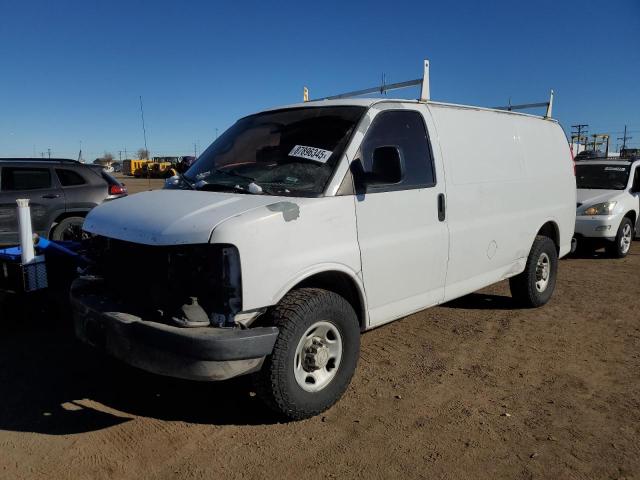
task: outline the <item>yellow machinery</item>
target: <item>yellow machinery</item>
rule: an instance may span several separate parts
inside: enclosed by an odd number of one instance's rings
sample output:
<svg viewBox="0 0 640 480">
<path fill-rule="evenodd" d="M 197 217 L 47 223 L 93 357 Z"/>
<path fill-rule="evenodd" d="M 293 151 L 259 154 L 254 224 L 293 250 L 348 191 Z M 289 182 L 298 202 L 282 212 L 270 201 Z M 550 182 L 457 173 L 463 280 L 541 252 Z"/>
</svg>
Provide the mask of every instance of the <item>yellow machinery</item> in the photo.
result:
<svg viewBox="0 0 640 480">
<path fill-rule="evenodd" d="M 137 162 L 145 162 L 133 171 L 133 176 L 141 178 L 168 178 L 177 174 L 175 167 L 171 162 L 160 162 L 145 160 Z"/>
<path fill-rule="evenodd" d="M 140 176 L 135 173 L 142 169 L 143 166 L 151 162 L 151 160 L 145 159 L 132 159 L 130 160 L 128 159 L 123 161 L 123 174 L 131 176 Z"/>
</svg>

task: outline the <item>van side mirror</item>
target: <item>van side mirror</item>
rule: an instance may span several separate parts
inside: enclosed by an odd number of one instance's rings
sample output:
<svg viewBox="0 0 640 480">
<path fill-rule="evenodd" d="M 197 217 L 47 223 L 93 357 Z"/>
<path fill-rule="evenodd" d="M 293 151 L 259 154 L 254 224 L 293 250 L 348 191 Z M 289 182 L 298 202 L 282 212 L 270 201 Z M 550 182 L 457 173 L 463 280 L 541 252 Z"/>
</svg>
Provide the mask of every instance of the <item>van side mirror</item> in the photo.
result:
<svg viewBox="0 0 640 480">
<path fill-rule="evenodd" d="M 368 185 L 382 185 L 399 183 L 403 177 L 403 171 L 401 157 L 398 147 L 394 146 L 382 146 L 376 148 L 373 153 L 372 167 L 371 172 L 366 173 L 365 183 Z"/>
</svg>

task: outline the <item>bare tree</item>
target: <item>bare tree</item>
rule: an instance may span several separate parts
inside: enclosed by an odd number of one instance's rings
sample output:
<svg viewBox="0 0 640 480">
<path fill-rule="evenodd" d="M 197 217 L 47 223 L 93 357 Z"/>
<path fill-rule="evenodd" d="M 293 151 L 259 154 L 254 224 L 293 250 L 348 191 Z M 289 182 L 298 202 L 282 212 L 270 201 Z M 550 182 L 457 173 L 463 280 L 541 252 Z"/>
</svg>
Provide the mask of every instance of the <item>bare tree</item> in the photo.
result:
<svg viewBox="0 0 640 480">
<path fill-rule="evenodd" d="M 139 150 L 138 148 L 137 155 L 138 159 L 149 159 L 149 152 L 147 149 L 141 148 Z"/>
</svg>

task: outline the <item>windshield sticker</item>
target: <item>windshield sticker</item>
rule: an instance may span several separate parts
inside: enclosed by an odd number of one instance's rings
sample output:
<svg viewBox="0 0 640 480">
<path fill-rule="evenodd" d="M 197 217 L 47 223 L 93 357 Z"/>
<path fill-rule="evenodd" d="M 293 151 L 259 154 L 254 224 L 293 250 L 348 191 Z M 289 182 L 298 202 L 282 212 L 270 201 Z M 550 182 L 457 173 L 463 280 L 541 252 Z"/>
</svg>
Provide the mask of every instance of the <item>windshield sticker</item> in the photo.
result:
<svg viewBox="0 0 640 480">
<path fill-rule="evenodd" d="M 626 168 L 624 167 L 605 167 L 604 171 L 617 171 L 626 172 Z"/>
<path fill-rule="evenodd" d="M 296 145 L 288 155 L 291 156 L 303 158 L 316 161 L 321 163 L 325 163 L 330 157 L 332 153 L 331 151 L 325 150 L 319 148 L 313 147 Z"/>
</svg>

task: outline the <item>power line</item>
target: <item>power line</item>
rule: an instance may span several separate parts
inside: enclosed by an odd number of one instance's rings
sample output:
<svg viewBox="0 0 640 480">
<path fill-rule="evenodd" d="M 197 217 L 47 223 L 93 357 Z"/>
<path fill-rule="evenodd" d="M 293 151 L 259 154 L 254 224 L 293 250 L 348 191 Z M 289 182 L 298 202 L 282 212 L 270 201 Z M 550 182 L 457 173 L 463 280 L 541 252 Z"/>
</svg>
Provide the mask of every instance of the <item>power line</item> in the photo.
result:
<svg viewBox="0 0 640 480">
<path fill-rule="evenodd" d="M 627 135 L 627 127 L 625 124 L 623 137 L 618 137 L 617 140 L 622 140 L 622 149 L 625 149 L 627 144 L 627 140 L 633 138 L 633 137 Z"/>
<path fill-rule="evenodd" d="M 588 130 L 588 124 L 580 124 L 571 126 L 572 130 L 576 130 L 576 132 L 572 131 L 571 138 L 571 143 L 574 144 L 574 137 L 577 141 L 577 146 L 576 148 L 578 151 L 583 132 L 585 135 L 585 149 L 587 144 L 586 137 Z M 575 152 L 576 154 L 580 152 Z"/>
</svg>

